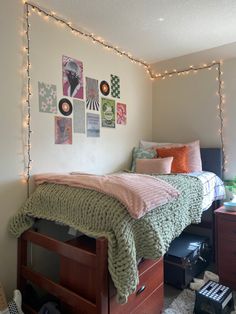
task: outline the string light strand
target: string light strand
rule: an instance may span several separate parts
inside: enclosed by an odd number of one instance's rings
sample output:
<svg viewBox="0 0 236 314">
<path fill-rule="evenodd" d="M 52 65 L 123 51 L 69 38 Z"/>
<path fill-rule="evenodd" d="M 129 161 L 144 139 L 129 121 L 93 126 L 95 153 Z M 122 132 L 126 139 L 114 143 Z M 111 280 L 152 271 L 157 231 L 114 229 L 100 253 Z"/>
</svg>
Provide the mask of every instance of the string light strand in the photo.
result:
<svg viewBox="0 0 236 314">
<path fill-rule="evenodd" d="M 96 37 L 94 34 L 83 31 L 73 26 L 71 22 L 69 22 L 62 18 L 57 16 L 54 12 L 47 11 L 29 2 L 23 0 L 26 10 L 26 42 L 27 44 L 25 48 L 27 53 L 27 66 L 26 70 L 27 76 L 27 99 L 26 97 L 27 111 L 26 123 L 27 129 L 27 162 L 25 168 L 25 176 L 27 184 L 27 194 L 29 197 L 29 189 L 31 166 L 32 161 L 31 158 L 31 107 L 30 103 L 31 97 L 30 58 L 30 38 L 29 33 L 30 29 L 29 18 L 30 13 L 29 8 L 33 11 L 44 17 L 53 19 L 60 24 L 65 26 L 70 29 L 72 33 L 76 34 L 85 38 L 89 38 L 94 43 L 96 43 L 113 52 L 120 56 L 124 56 L 133 62 L 144 67 L 146 71 L 149 75 L 151 80 L 162 79 L 176 75 L 187 75 L 192 72 L 196 73 L 200 70 L 206 69 L 211 70 L 213 66 L 217 66 L 218 72 L 217 78 L 218 84 L 219 105 L 218 105 L 220 125 L 219 133 L 223 157 L 222 170 L 226 170 L 225 164 L 227 163 L 225 151 L 224 138 L 224 117 L 223 113 L 224 97 L 222 90 L 223 84 L 221 66 L 221 62 L 213 60 L 211 64 L 205 64 L 198 66 L 191 65 L 187 68 L 180 70 L 174 69 L 170 71 L 164 71 L 164 73 L 155 73 L 147 62 L 134 57 L 129 53 L 122 50 L 118 47 L 108 43 L 99 37 Z"/>
<path fill-rule="evenodd" d="M 223 108 L 224 102 L 222 88 L 223 83 L 222 76 L 223 72 L 221 70 L 221 61 L 218 65 L 218 77 L 217 75 L 218 81 L 218 86 L 219 104 L 219 111 L 220 127 L 219 132 L 221 144 L 222 152 L 222 156 L 223 160 L 222 162 L 223 166 L 222 169 L 224 173 L 226 170 L 226 165 L 227 161 L 225 152 L 224 135 L 224 119 Z"/>
<path fill-rule="evenodd" d="M 113 46 L 113 45 L 108 43 L 91 33 L 86 32 L 79 29 L 73 26 L 71 22 L 69 22 L 62 18 L 57 16 L 54 12 L 49 12 L 44 9 L 41 8 L 36 5 L 29 2 L 25 2 L 24 1 L 25 5 L 32 7 L 32 11 L 36 12 L 40 15 L 42 15 L 47 18 L 51 18 L 53 19 L 62 25 L 64 25 L 69 28 L 72 32 L 72 33 L 77 34 L 81 36 L 86 38 L 90 38 L 93 42 L 103 46 L 105 48 L 109 50 L 111 50 L 121 56 L 123 56 L 135 63 L 141 65 L 146 69 L 150 66 L 145 61 L 138 59 L 134 57 L 129 53 L 123 51 L 117 47 Z"/>
<path fill-rule="evenodd" d="M 30 191 L 30 173 L 32 160 L 31 159 L 31 132 L 32 134 L 31 125 L 31 102 L 30 104 L 31 96 L 31 87 L 30 66 L 30 39 L 29 30 L 30 26 L 29 21 L 29 6 L 26 2 L 25 6 L 26 10 L 26 48 L 25 46 L 27 56 L 26 60 L 27 60 L 26 68 L 27 78 L 27 96 L 26 100 L 27 112 L 26 120 L 27 134 L 27 141 L 26 145 L 27 149 L 27 161 L 26 165 L 25 174 L 27 186 L 27 197 L 29 197 Z"/>
<path fill-rule="evenodd" d="M 187 68 L 180 70 L 172 69 L 174 70 L 168 71 L 164 71 L 164 73 L 154 73 L 149 65 L 148 70 L 148 71 L 151 78 L 154 79 L 163 79 L 167 77 L 170 77 L 177 74 L 178 75 L 184 75 L 188 74 L 192 72 L 196 72 L 199 70 L 201 70 L 206 69 L 211 70 L 213 66 L 221 64 L 219 63 L 221 62 L 212 61 L 212 63 L 210 64 L 205 64 L 198 66 L 191 65 Z"/>
<path fill-rule="evenodd" d="M 215 65 L 218 72 L 216 79 L 218 82 L 218 87 L 217 94 L 219 97 L 219 103 L 217 107 L 219 112 L 218 115 L 220 123 L 219 133 L 222 152 L 222 169 L 223 173 L 227 171 L 226 166 L 227 162 L 227 158 L 225 150 L 224 129 L 224 113 L 223 115 L 224 109 L 224 105 L 225 101 L 223 91 L 222 92 L 224 82 L 222 79 L 222 75 L 223 73 L 221 69 L 222 63 L 222 61 L 217 61 L 213 60 L 212 63 L 208 64 L 204 64 L 199 66 L 195 66 L 191 65 L 187 68 L 180 70 L 172 69 L 174 70 L 169 71 L 165 70 L 164 73 L 154 73 L 151 68 L 149 66 L 148 71 L 152 80 L 154 79 L 158 80 L 159 79 L 164 79 L 167 77 L 171 77 L 174 75 L 187 75 L 191 73 L 191 72 L 195 72 L 195 73 L 200 70 L 207 70 L 205 69 L 211 70 Z"/>
</svg>

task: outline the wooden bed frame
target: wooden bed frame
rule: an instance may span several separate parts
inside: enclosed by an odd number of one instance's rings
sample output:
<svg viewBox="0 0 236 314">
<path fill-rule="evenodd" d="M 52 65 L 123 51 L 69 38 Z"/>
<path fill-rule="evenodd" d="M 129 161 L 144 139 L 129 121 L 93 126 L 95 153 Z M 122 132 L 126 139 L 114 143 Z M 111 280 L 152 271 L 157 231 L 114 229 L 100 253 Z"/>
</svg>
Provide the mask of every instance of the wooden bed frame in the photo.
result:
<svg viewBox="0 0 236 314">
<path fill-rule="evenodd" d="M 37 313 L 37 310 L 27 304 L 28 301 L 26 293 L 27 281 L 57 297 L 60 302 L 62 313 L 85 314 L 126 314 L 130 313 L 137 314 L 154 314 L 161 313 L 163 306 L 164 295 L 163 288 L 163 262 L 162 258 L 155 260 L 145 260 L 139 264 L 139 284 L 135 293 L 130 296 L 127 303 L 123 305 L 117 303 L 115 297 L 115 289 L 109 275 L 107 257 L 107 240 L 103 238 L 94 239 L 84 236 L 63 242 L 33 230 L 28 230 L 22 234 L 18 241 L 18 264 L 17 287 L 22 292 L 23 298 L 23 307 L 24 313 Z M 59 255 L 60 259 L 60 265 L 59 284 L 36 271 L 32 270 L 28 265 L 28 245 L 30 242 L 42 247 Z M 208 149 L 201 149 L 203 165 L 203 169 L 209 171 L 213 171 L 220 177 L 222 177 L 222 168 L 221 149 L 212 148 Z M 214 206 L 212 212 L 214 217 L 214 209 L 218 206 Z M 204 225 L 203 221 L 203 227 L 209 227 L 209 225 Z"/>
<path fill-rule="evenodd" d="M 103 238 L 94 239 L 84 236 L 70 240 L 65 243 L 52 238 L 32 230 L 28 230 L 22 234 L 18 241 L 18 270 L 17 285 L 23 296 L 23 309 L 24 313 L 36 313 L 40 309 L 35 309 L 26 302 L 29 302 L 25 293 L 28 281 L 54 296 L 60 300 L 61 310 L 63 314 L 71 313 L 76 314 L 125 314 L 129 313 L 144 314 L 144 313 L 153 314 L 161 313 L 164 298 L 163 285 L 163 262 L 162 258 L 155 260 L 148 260 L 142 261 L 139 265 L 139 284 L 135 293 L 129 297 L 128 303 L 121 305 L 116 302 L 116 291 L 109 275 L 107 261 L 107 240 Z M 28 242 L 33 243 L 46 249 L 58 254 L 60 257 L 60 283 L 57 283 L 36 271 L 32 270 L 27 264 L 28 258 Z"/>
</svg>

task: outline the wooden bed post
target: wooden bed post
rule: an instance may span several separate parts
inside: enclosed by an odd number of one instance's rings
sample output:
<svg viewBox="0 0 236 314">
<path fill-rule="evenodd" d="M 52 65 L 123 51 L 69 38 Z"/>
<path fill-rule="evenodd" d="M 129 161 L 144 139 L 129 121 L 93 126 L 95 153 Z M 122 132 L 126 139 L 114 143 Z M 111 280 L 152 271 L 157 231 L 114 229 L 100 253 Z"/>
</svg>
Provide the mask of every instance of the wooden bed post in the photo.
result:
<svg viewBox="0 0 236 314">
<path fill-rule="evenodd" d="M 103 237 L 104 238 L 98 238 L 96 241 L 96 257 L 97 255 L 96 262 L 96 281 L 97 285 L 96 290 L 96 306 L 97 314 L 108 314 L 109 301 L 108 290 L 109 292 L 108 285 L 108 278 L 109 280 L 108 271 L 108 244 L 107 239 Z"/>
<path fill-rule="evenodd" d="M 22 272 L 21 273 L 22 266 L 27 266 L 27 240 L 26 240 L 21 237 L 19 237 L 17 247 L 18 245 L 17 260 L 17 288 L 21 291 L 25 291 L 27 280 L 21 276 Z"/>
</svg>

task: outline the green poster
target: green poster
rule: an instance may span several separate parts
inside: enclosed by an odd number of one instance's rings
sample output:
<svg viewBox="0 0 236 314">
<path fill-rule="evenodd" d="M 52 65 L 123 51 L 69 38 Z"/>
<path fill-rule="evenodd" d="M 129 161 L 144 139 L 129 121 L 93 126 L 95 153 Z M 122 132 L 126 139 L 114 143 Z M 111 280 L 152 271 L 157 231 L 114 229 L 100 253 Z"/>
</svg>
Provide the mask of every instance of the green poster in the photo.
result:
<svg viewBox="0 0 236 314">
<path fill-rule="evenodd" d="M 115 100 L 105 98 L 101 98 L 101 111 L 102 123 L 102 127 L 116 128 L 115 127 Z"/>
</svg>

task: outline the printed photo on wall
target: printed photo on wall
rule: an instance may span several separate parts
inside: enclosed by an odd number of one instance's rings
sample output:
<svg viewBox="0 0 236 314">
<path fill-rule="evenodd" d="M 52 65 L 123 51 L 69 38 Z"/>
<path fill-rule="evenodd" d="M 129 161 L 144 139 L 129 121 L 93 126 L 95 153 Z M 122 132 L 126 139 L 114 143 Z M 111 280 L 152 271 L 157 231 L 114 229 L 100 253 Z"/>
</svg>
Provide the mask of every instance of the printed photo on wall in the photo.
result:
<svg viewBox="0 0 236 314">
<path fill-rule="evenodd" d="M 111 74 L 111 96 L 115 98 L 120 98 L 120 78 L 118 76 L 114 75 Z"/>
<path fill-rule="evenodd" d="M 126 104 L 121 103 L 117 103 L 117 124 L 124 125 L 126 125 L 127 121 L 127 117 Z"/>
<path fill-rule="evenodd" d="M 72 144 L 72 119 L 70 118 L 68 118 L 56 116 L 55 119 L 55 144 Z"/>
<path fill-rule="evenodd" d="M 44 82 L 38 82 L 38 86 L 39 106 L 39 110 L 40 112 L 51 113 L 57 113 L 57 98 L 56 85 L 43 83 Z"/>
<path fill-rule="evenodd" d="M 90 110 L 99 110 L 99 95 L 98 84 L 98 80 L 86 77 L 86 108 Z"/>
<path fill-rule="evenodd" d="M 102 111 L 101 109 L 102 123 L 102 127 L 116 128 L 115 127 L 115 100 L 105 98 L 101 98 L 101 105 Z"/>
<path fill-rule="evenodd" d="M 85 133 L 85 105 L 84 101 L 73 99 L 73 129 L 75 133 Z"/>
<path fill-rule="evenodd" d="M 83 64 L 82 62 L 72 58 L 63 55 L 62 59 L 63 89 L 63 95 L 65 96 L 69 96 L 75 98 L 83 99 Z"/>
<path fill-rule="evenodd" d="M 90 137 L 100 137 L 100 121 L 99 114 L 89 113 L 87 113 L 87 136 Z"/>
</svg>

